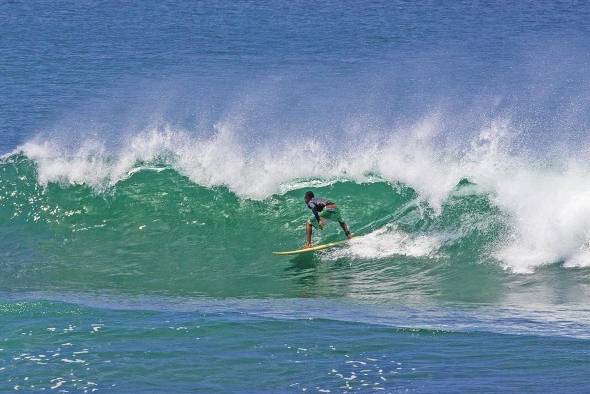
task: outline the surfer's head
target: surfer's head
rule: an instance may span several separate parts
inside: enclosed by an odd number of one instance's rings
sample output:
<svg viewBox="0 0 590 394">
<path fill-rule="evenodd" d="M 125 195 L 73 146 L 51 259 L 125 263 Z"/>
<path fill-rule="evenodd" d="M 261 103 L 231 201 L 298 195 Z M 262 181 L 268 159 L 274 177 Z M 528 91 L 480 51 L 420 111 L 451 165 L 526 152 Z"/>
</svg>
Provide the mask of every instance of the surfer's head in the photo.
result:
<svg viewBox="0 0 590 394">
<path fill-rule="evenodd" d="M 306 193 L 305 191 L 304 199 L 305 203 L 308 203 L 313 197 L 314 199 L 314 193 L 311 191 L 307 191 Z"/>
</svg>

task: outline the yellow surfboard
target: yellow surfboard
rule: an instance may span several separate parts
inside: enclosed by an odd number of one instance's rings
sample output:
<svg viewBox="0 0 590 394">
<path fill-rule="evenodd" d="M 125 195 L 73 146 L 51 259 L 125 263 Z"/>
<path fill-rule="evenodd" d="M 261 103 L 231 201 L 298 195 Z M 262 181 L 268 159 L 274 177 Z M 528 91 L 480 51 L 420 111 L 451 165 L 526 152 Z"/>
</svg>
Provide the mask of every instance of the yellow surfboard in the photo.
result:
<svg viewBox="0 0 590 394">
<path fill-rule="evenodd" d="M 275 255 L 294 255 L 308 253 L 327 249 L 341 245 L 349 241 L 347 240 L 338 241 L 324 244 L 317 245 L 310 248 L 306 248 L 289 251 L 277 252 L 271 252 Z"/>
</svg>

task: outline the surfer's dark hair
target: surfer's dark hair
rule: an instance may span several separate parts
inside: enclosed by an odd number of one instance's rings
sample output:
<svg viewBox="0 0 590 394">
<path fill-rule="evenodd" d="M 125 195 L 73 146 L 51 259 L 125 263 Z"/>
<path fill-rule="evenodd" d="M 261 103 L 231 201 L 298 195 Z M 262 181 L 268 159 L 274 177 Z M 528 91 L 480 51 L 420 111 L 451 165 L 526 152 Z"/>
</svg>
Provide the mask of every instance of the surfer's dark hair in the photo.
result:
<svg viewBox="0 0 590 394">
<path fill-rule="evenodd" d="M 306 192 L 305 193 L 305 199 L 310 199 L 314 198 L 314 193 L 312 191 L 308 191 Z"/>
</svg>

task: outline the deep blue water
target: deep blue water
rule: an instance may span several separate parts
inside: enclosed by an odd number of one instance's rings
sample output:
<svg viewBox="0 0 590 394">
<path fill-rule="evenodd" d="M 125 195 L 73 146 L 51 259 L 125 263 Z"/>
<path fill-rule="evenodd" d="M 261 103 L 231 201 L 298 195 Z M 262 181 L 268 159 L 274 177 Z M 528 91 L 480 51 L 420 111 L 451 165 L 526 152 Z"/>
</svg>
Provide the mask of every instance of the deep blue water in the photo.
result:
<svg viewBox="0 0 590 394">
<path fill-rule="evenodd" d="M 0 1 L 0 357 L 0 391 L 126 392 L 587 392 L 590 381 L 590 236 L 590 166 L 590 3 L 575 1 L 553 2 L 327 2 Z M 307 212 L 299 197 L 308 187 L 337 200 L 354 232 L 367 236 L 349 247 L 305 258 L 275 258 L 270 251 L 301 246 Z M 332 229 L 314 241 L 341 236 Z"/>
<path fill-rule="evenodd" d="M 235 101 L 270 79 L 296 79 L 282 84 L 275 82 L 269 94 L 283 93 L 280 99 L 266 98 L 275 107 L 285 100 L 295 100 L 308 117 L 314 115 L 304 103 L 317 101 L 340 116 L 370 99 L 375 100 L 366 110 L 381 115 L 394 110 L 398 120 L 408 101 L 420 104 L 456 103 L 465 96 L 471 101 L 498 94 L 506 100 L 554 101 L 560 108 L 571 103 L 562 101 L 587 92 L 589 9 L 583 2 L 470 4 L 458 2 L 440 3 L 325 2 L 265 3 L 242 1 L 227 4 L 215 2 L 146 2 L 122 4 L 118 2 L 4 2 L 1 6 L 0 48 L 2 55 L 0 97 L 3 114 L 0 125 L 2 153 L 6 153 L 38 132 L 68 122 L 85 121 L 84 128 L 110 122 L 125 113 L 137 124 L 136 111 L 166 112 L 168 122 L 192 122 L 206 111 L 217 117 Z M 555 113 L 552 104 L 528 111 Z M 460 107 L 473 106 L 473 102 L 460 102 Z M 529 98 L 528 90 L 537 94 Z M 340 99 L 330 104 L 335 95 Z"/>
</svg>

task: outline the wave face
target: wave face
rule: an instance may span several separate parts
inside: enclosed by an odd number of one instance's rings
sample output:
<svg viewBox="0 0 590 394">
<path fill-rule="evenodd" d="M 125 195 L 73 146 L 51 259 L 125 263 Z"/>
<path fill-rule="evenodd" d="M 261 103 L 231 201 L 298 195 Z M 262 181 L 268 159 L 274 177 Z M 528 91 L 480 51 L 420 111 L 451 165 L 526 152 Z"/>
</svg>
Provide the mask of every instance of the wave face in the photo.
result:
<svg viewBox="0 0 590 394">
<path fill-rule="evenodd" d="M 441 150 L 435 146 L 435 123 L 426 118 L 407 133 L 381 141 L 330 150 L 318 141 L 309 140 L 301 147 L 287 140 L 245 148 L 230 130 L 220 127 L 210 138 L 199 138 L 165 129 L 135 135 L 113 152 L 97 142 L 87 141 L 71 151 L 45 141 L 31 141 L 3 159 L 0 165 L 0 220 L 4 250 L 2 288 L 34 290 L 87 290 L 225 297 L 257 296 L 272 297 L 329 296 L 376 299 L 405 298 L 494 302 L 508 298 L 513 302 L 532 293 L 549 303 L 554 296 L 548 286 L 552 275 L 564 275 L 576 284 L 572 289 L 586 293 L 587 267 L 590 263 L 587 230 L 590 224 L 590 184 L 586 167 L 569 157 L 569 163 L 549 166 L 511 154 L 505 146 L 509 129 L 506 123 L 484 128 L 465 150 Z M 310 213 L 301 200 L 308 188 L 337 202 L 354 232 L 363 236 L 344 248 L 292 259 L 272 257 L 270 251 L 295 248 L 304 242 L 304 222 Z M 342 237 L 336 224 L 315 237 L 318 242 Z M 533 281 L 532 287 L 520 286 Z"/>
</svg>

